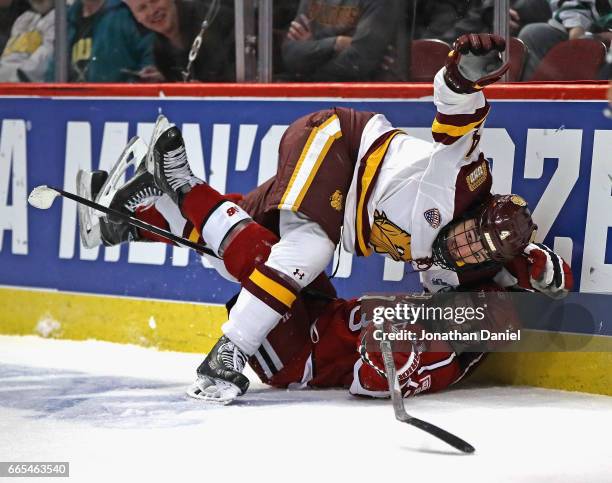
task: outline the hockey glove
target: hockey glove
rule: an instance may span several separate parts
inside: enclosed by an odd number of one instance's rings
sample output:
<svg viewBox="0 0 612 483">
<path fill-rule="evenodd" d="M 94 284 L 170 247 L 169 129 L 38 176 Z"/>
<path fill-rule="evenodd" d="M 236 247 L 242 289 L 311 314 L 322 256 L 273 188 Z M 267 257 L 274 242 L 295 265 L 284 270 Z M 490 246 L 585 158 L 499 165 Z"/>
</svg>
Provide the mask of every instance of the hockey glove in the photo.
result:
<svg viewBox="0 0 612 483">
<path fill-rule="evenodd" d="M 374 334 L 380 328 L 376 325 L 370 322 L 362 331 L 358 349 L 363 362 L 372 368 L 382 379 L 383 388 L 387 386 L 386 375 L 383 357 L 380 348 L 380 342 Z M 392 347 L 394 360 L 400 385 L 403 385 L 405 382 L 418 367 L 420 358 L 419 352 L 410 341 L 404 341 L 400 342 L 392 341 Z M 390 325 L 390 330 L 395 333 L 399 332 L 400 328 L 409 328 L 419 334 L 422 328 L 418 325 L 399 326 L 401 325 Z"/>
<path fill-rule="evenodd" d="M 459 37 L 453 44 L 453 49 L 449 54 L 445 65 L 444 78 L 446 83 L 450 89 L 457 93 L 464 94 L 477 92 L 486 86 L 499 80 L 509 68 L 509 63 L 503 63 L 500 53 L 504 51 L 506 46 L 505 39 L 501 36 L 490 34 L 467 34 Z"/>
<path fill-rule="evenodd" d="M 554 299 L 559 299 L 566 296 L 573 286 L 573 277 L 571 269 L 565 261 L 553 251 L 545 245 L 531 243 L 524 249 L 524 253 L 527 257 L 529 277 L 532 288 Z"/>
</svg>

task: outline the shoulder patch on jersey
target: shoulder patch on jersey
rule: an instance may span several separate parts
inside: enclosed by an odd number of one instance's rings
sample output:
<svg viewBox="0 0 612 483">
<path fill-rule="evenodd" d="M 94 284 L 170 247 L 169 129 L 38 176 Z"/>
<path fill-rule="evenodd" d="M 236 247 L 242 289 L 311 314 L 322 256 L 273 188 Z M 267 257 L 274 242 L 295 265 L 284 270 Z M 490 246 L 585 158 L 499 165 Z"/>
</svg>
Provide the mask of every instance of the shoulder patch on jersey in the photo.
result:
<svg viewBox="0 0 612 483">
<path fill-rule="evenodd" d="M 441 218 L 440 211 L 436 208 L 433 208 L 429 209 L 424 212 L 424 216 L 426 220 L 432 228 L 436 229 L 440 227 L 441 222 Z"/>
<path fill-rule="evenodd" d="M 488 174 L 487 166 L 487 162 L 488 161 L 484 160 L 470 173 L 466 176 L 466 180 L 468 187 L 470 191 L 475 191 L 478 187 L 482 185 L 487 178 L 487 172 Z"/>
<path fill-rule="evenodd" d="M 331 207 L 338 211 L 341 211 L 343 207 L 343 195 L 341 191 L 340 190 L 336 190 L 329 198 Z"/>
<path fill-rule="evenodd" d="M 411 239 L 410 235 L 388 219 L 384 211 L 380 212 L 376 210 L 374 214 L 374 221 L 371 232 L 369 242 L 376 253 L 387 254 L 395 261 L 411 261 Z"/>
</svg>

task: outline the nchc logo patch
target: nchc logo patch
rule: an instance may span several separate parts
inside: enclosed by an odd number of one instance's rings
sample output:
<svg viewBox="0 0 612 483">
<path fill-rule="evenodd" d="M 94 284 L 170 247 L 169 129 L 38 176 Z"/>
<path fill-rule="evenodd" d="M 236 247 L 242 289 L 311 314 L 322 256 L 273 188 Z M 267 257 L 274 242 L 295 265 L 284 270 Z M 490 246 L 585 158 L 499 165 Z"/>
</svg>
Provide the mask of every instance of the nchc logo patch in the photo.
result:
<svg viewBox="0 0 612 483">
<path fill-rule="evenodd" d="M 432 208 L 430 209 L 429 209 L 424 212 L 424 216 L 429 225 L 436 229 L 440 226 L 441 220 L 441 216 L 439 210 L 436 208 Z"/>
</svg>

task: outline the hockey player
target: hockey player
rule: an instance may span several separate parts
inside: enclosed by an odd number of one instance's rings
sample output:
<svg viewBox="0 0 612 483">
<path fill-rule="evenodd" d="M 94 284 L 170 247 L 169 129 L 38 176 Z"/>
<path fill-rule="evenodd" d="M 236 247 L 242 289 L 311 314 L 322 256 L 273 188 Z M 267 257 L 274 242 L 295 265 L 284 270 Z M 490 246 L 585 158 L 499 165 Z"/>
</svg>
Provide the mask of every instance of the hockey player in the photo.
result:
<svg viewBox="0 0 612 483">
<path fill-rule="evenodd" d="M 265 338 L 255 353 L 248 358 L 248 363 L 263 382 L 272 386 L 291 389 L 345 387 L 354 396 L 389 397 L 388 386 L 381 353 L 373 332 L 376 328 L 366 317 L 365 305 L 385 304 L 390 307 L 393 303 L 440 306 L 432 294 L 407 294 L 396 297 L 365 297 L 361 299 L 325 299 L 304 290 L 283 319 Z M 430 342 L 419 340 L 393 344 L 393 355 L 404 398 L 421 393 L 439 391 L 459 382 L 474 369 L 483 358 L 486 347 L 476 342 L 472 343 L 438 340 Z M 489 305 L 484 323 L 479 323 L 478 327 L 496 333 L 515 330 L 521 327 L 520 318 L 516 315 L 510 300 L 506 299 L 504 289 L 493 282 L 482 281 L 462 288 L 473 292 L 458 292 L 458 304 L 476 306 L 479 295 L 485 292 L 495 292 L 495 298 L 489 293 Z M 417 335 L 422 330 L 440 333 L 441 329 L 427 320 L 412 324 L 396 324 L 402 328 L 409 328 Z M 187 392 L 197 398 L 210 399 L 197 381 Z M 444 292 L 444 301 L 449 302 L 449 292 Z M 221 397 L 217 401 L 225 403 L 230 399 Z"/>
<path fill-rule="evenodd" d="M 500 78 L 509 66 L 502 65 L 499 53 L 504 50 L 504 40 L 496 35 L 472 34 L 458 39 L 444 69 L 435 78 L 435 101 L 438 111 L 432 127 L 434 146 L 393 128 L 383 115 L 337 108 L 310 114 L 291 124 L 280 143 L 279 169 L 276 176 L 244 197 L 223 196 L 192 174 L 180 132 L 162 116 L 158 120 L 149 148 L 138 139 L 125 151 L 139 164 L 135 177 L 122 187 L 118 186 L 124 166 L 110 172 L 81 173 L 78 184 L 81 193 L 113 207 L 135 212 L 139 218 L 205 244 L 218 256 L 216 268 L 243 286 L 223 328 L 224 334 L 198 369 L 198 379 L 189 394 L 203 399 L 226 402 L 247 391 L 248 379 L 241 373 L 248 356 L 254 356 L 281 319 L 290 318 L 294 304 L 309 296 L 323 294 L 325 312 L 336 293 L 323 271 L 331 259 L 337 242 L 358 255 L 367 256 L 374 252 L 415 264 L 423 270 L 434 265 L 467 276 L 474 265 L 499 271 L 500 264 L 516 258 L 528 245 L 535 227 L 523 200 L 517 196 L 492 196 L 489 165 L 477 146 L 489 106 L 480 89 Z M 111 245 L 131 240 L 160 239 L 114 220 L 101 219 L 98 224 L 85 209 L 80 215 L 84 243 L 91 247 L 101 242 Z M 571 287 L 570 275 L 561 259 L 545 248 L 532 248 L 529 258 L 547 261 L 542 290 L 559 293 Z M 317 303 L 307 303 L 304 310 L 316 312 Z"/>
</svg>

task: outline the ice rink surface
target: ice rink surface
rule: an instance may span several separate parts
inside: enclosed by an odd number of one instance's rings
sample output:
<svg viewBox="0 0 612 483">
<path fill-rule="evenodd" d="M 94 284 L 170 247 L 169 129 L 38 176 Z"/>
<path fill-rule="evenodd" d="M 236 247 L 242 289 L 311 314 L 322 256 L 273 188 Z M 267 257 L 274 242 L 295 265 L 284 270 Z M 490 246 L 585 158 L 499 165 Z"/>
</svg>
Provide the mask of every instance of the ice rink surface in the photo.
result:
<svg viewBox="0 0 612 483">
<path fill-rule="evenodd" d="M 251 390 L 234 405 L 224 407 L 206 406 L 183 395 L 202 357 L 192 354 L 175 353 L 93 341 L 79 342 L 0 336 L 0 461 L 69 461 L 71 482 L 315 482 L 556 482 L 612 482 L 612 398 L 608 397 L 530 388 L 464 388 L 407 400 L 407 412 L 458 434 L 476 447 L 475 455 L 462 455 L 436 439 L 394 419 L 390 401 L 354 399 L 346 390 L 290 391 L 273 389 L 253 380 Z M 9 481 L 24 482 L 31 479 L 21 478 Z"/>
</svg>

